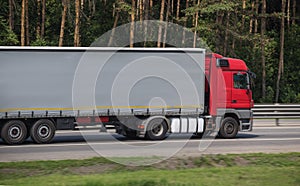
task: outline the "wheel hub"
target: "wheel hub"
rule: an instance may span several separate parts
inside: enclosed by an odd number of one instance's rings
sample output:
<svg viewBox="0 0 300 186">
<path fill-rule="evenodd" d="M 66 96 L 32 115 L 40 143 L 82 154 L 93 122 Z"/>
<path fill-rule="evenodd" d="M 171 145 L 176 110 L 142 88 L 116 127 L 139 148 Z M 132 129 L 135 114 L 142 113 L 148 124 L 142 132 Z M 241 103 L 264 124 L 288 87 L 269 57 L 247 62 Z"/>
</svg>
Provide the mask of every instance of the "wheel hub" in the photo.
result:
<svg viewBox="0 0 300 186">
<path fill-rule="evenodd" d="M 230 134 L 234 132 L 234 125 L 230 123 L 227 123 L 225 126 L 225 130 L 227 134 Z"/>
<path fill-rule="evenodd" d="M 152 133 L 156 136 L 160 136 L 163 132 L 163 128 L 162 124 L 157 124 L 155 125 L 154 125 L 152 129 Z"/>
<path fill-rule="evenodd" d="M 43 125 L 39 127 L 38 130 L 38 135 L 44 138 L 48 136 L 49 134 L 49 128 L 47 126 Z"/>
<path fill-rule="evenodd" d="M 21 129 L 20 128 L 16 126 L 12 126 L 9 130 L 9 135 L 10 137 L 15 139 L 21 136 Z"/>
</svg>

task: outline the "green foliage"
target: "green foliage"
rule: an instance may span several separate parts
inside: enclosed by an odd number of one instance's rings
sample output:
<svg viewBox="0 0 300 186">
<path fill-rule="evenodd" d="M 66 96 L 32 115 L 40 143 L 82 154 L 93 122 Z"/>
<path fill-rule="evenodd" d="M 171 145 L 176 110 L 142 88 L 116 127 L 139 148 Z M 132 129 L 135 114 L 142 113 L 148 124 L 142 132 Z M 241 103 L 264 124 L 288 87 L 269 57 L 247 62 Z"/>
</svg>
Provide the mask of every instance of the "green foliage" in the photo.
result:
<svg viewBox="0 0 300 186">
<path fill-rule="evenodd" d="M 46 39 L 38 38 L 33 42 L 32 41 L 31 46 L 47 46 L 48 45 L 46 41 L 44 40 Z"/>
<path fill-rule="evenodd" d="M 10 46 L 17 45 L 19 42 L 15 33 L 9 29 L 7 22 L 0 16 L 0 45 L 6 46 Z"/>
<path fill-rule="evenodd" d="M 213 14 L 220 11 L 226 12 L 230 12 L 234 11 L 234 7 L 235 9 L 238 5 L 237 3 L 225 1 L 224 2 L 214 3 L 208 4 L 205 8 L 201 9 L 201 13 L 206 13 L 210 14 L 214 13 Z"/>
<path fill-rule="evenodd" d="M 198 0 L 193 1 L 189 1 L 189 8 L 186 8 L 186 1 L 180 1 L 179 21 L 177 18 L 177 1 L 173 1 L 172 11 L 168 14 L 169 20 L 182 26 L 186 24 L 187 30 L 193 31 L 197 31 L 197 35 L 207 44 L 197 43 L 196 46 L 204 47 L 209 46 L 210 50 L 225 56 L 243 59 L 251 70 L 257 74 L 257 78 L 254 81 L 254 98 L 255 102 L 273 102 L 275 94 L 277 74 L 278 73 L 280 37 L 280 20 L 283 15 L 281 11 L 281 1 L 267 1 L 266 28 L 264 39 L 264 49 L 266 65 L 266 97 L 262 98 L 262 70 L 261 66 L 262 56 L 261 18 L 264 16 L 261 12 L 261 1 L 246 1 L 246 7 L 243 8 L 242 0 L 201 0 L 197 6 Z M 113 28 L 116 12 L 120 13 L 119 14 L 117 25 L 128 24 L 131 20 L 132 6 L 131 1 L 116 0 L 104 1 L 83 1 L 83 5 L 81 10 L 80 29 L 80 45 L 85 47 L 89 46 L 98 38 Z M 300 33 L 299 18 L 285 30 L 284 71 L 280 85 L 280 102 L 289 103 L 300 103 L 300 87 L 297 82 L 300 82 Z M 37 17 L 37 5 L 36 1 L 28 1 L 29 13 L 28 17 L 29 25 L 29 38 L 31 46 L 58 46 L 60 31 L 62 11 L 62 2 L 55 0 L 46 0 L 45 31 L 44 36 L 39 37 L 37 33 L 38 22 L 41 22 L 41 17 Z M 20 45 L 21 19 L 21 1 L 14 1 L 13 11 L 14 27 L 11 31 L 8 26 L 9 14 L 9 7 L 8 1 L 0 1 L 0 45 Z M 74 46 L 75 8 L 74 1 L 69 1 L 64 33 L 63 46 Z M 147 18 L 157 20 L 160 18 L 161 1 L 153 1 L 153 5 Z M 148 41 L 146 46 L 151 47 L 156 47 L 156 42 Z M 139 20 L 139 7 L 137 4 L 136 9 L 136 20 Z M 253 6 L 255 2 L 258 2 L 258 13 Z M 166 16 L 167 4 L 165 0 L 165 9 L 164 16 Z M 198 23 L 195 27 L 196 16 L 198 12 Z M 144 31 L 141 29 L 137 29 L 136 34 Z M 138 43 L 134 46 L 144 46 L 143 43 Z M 299 16 L 299 8 L 295 11 Z M 154 38 L 151 35 L 147 38 Z"/>
<path fill-rule="evenodd" d="M 242 181 L 244 186 L 251 185 L 260 185 L 264 186 L 269 185 L 299 185 L 300 163 L 300 153 L 268 154 L 258 153 L 260 154 L 208 155 L 196 157 L 189 157 L 166 160 L 158 164 L 145 167 L 128 167 L 124 166 L 120 169 L 121 165 L 117 166 L 112 162 L 106 161 L 102 158 L 96 158 L 84 160 L 39 161 L 35 162 L 20 162 L 0 163 L 0 184 L 5 185 L 62 185 L 115 186 L 120 185 L 129 186 L 133 185 L 142 186 L 172 186 L 187 186 L 202 185 L 213 186 L 240 185 Z M 107 166 L 114 166 L 113 169 L 104 172 L 93 172 L 88 169 L 94 168 L 89 165 L 97 165 L 98 171 Z M 86 169 L 86 173 L 81 171 Z"/>
</svg>

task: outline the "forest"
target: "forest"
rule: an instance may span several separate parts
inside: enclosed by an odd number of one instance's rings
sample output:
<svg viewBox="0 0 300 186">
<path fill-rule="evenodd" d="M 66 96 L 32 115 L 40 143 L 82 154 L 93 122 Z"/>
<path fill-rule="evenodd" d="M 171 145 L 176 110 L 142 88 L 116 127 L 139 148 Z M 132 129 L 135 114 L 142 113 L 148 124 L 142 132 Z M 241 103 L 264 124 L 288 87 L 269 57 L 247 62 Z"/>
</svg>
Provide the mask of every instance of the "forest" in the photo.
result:
<svg viewBox="0 0 300 186">
<path fill-rule="evenodd" d="M 121 34 L 111 30 L 125 24 L 129 25 L 129 29 L 123 31 L 128 38 L 128 47 L 199 47 L 197 37 L 201 39 L 211 51 L 215 52 L 227 57 L 243 59 L 251 70 L 256 73 L 257 77 L 253 82 L 254 97 L 255 103 L 300 103 L 300 0 L 160 0 L 35 0 L 0 0 L 0 46 L 7 46 L 90 46 L 102 35 L 110 30 L 111 37 L 100 46 L 119 46 L 118 41 L 112 36 Z M 148 24 L 147 20 L 158 20 L 182 26 L 191 33 L 193 38 L 186 38 L 184 33 L 173 35 L 170 27 L 166 24 L 159 25 L 156 33 L 147 32 Z M 182 43 L 175 46 L 166 42 L 166 37 L 174 37 Z M 146 39 L 143 43 L 134 41 L 138 32 L 142 32 Z M 144 26 L 140 30 L 133 26 L 135 21 L 139 21 Z M 153 37 L 157 38 L 156 43 L 147 37 Z M 184 44 L 187 39 L 191 40 L 190 45 Z"/>
</svg>

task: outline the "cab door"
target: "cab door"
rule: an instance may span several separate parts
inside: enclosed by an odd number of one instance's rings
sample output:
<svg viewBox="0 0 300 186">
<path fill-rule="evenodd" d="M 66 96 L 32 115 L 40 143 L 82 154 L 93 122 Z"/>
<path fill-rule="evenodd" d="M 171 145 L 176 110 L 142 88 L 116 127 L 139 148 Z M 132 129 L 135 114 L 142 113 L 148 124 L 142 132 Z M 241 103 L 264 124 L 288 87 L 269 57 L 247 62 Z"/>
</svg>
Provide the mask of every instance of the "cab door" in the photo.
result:
<svg viewBox="0 0 300 186">
<path fill-rule="evenodd" d="M 237 72 L 232 72 L 233 83 L 232 92 L 232 108 L 251 108 L 252 92 L 250 88 L 250 79 L 248 73 L 243 71 L 239 71 Z"/>
</svg>

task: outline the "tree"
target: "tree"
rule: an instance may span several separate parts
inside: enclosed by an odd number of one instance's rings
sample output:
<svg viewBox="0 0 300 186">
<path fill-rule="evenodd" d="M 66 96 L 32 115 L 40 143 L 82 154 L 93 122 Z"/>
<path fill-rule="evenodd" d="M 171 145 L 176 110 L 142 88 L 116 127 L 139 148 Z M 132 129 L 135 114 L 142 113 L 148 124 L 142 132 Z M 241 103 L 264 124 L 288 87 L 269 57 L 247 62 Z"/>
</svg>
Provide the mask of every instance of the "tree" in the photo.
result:
<svg viewBox="0 0 300 186">
<path fill-rule="evenodd" d="M 200 0 L 198 0 L 197 3 L 197 8 L 195 18 L 195 24 L 194 35 L 193 44 L 193 48 L 196 48 L 197 34 L 198 23 L 199 15 L 199 10 L 198 10 L 200 6 Z"/>
<path fill-rule="evenodd" d="M 281 77 L 283 73 L 284 55 L 284 43 L 285 25 L 285 14 L 286 0 L 282 0 L 281 11 L 282 15 L 281 16 L 281 20 L 280 37 L 280 56 L 279 60 L 278 73 L 276 85 L 276 92 L 275 103 L 278 103 L 279 101 L 280 83 Z"/>
<path fill-rule="evenodd" d="M 226 17 L 226 21 L 225 36 L 224 40 L 223 55 L 225 55 L 226 57 L 227 53 L 228 42 L 229 34 L 229 26 L 230 16 L 230 12 L 228 12 Z"/>
<path fill-rule="evenodd" d="M 245 14 L 246 4 L 246 0 L 242 0 L 242 29 L 244 27 L 245 23 Z"/>
<path fill-rule="evenodd" d="M 264 99 L 266 95 L 266 72 L 265 61 L 266 63 L 265 56 L 265 39 L 266 21 L 266 0 L 262 0 L 262 9 L 261 26 L 261 54 L 262 72 L 262 98 Z"/>
<path fill-rule="evenodd" d="M 132 0 L 131 16 L 131 20 L 130 33 L 130 47 L 132 48 L 134 45 L 134 36 L 135 28 L 134 30 L 135 26 L 135 7 L 136 1 L 134 0 Z"/>
<path fill-rule="evenodd" d="M 42 0 L 42 13 L 41 28 L 41 38 L 44 38 L 45 32 L 45 21 L 46 7 L 46 0 Z"/>
<path fill-rule="evenodd" d="M 64 31 L 65 27 L 66 16 L 69 3 L 69 1 L 67 0 L 62 0 L 62 4 L 63 8 L 62 13 L 61 25 L 60 30 L 59 43 L 59 47 L 63 46 Z"/>
<path fill-rule="evenodd" d="M 28 8 L 28 0 L 26 0 L 25 3 L 25 24 L 26 28 L 25 26 L 26 30 L 25 29 L 26 34 L 25 32 L 26 38 L 26 45 L 28 46 L 30 45 L 30 41 L 29 37 L 30 39 L 29 34 L 30 36 L 29 31 L 29 20 L 28 13 L 29 15 Z"/>
<path fill-rule="evenodd" d="M 161 3 L 160 17 L 159 21 L 160 19 L 159 29 L 158 27 L 158 32 L 157 47 L 159 48 L 161 46 L 162 30 L 163 29 L 162 25 L 163 27 L 162 23 L 164 19 L 164 12 L 165 0 L 162 0 Z"/>
<path fill-rule="evenodd" d="M 10 25 L 8 26 L 6 21 L 0 16 L 0 32 L 1 30 L 0 37 L 0 46 L 11 46 L 19 44 L 19 42 L 15 33 L 10 29 Z"/>
<path fill-rule="evenodd" d="M 26 13 L 25 9 L 25 6 L 26 0 L 22 0 L 21 15 L 21 46 L 25 46 L 25 11 Z"/>
<path fill-rule="evenodd" d="M 177 0 L 177 5 L 176 14 L 176 18 L 177 24 L 179 24 L 180 14 L 180 0 Z"/>
<path fill-rule="evenodd" d="M 287 15 L 286 13 L 287 21 L 287 27 L 289 31 L 290 25 L 290 2 L 291 4 L 290 0 L 287 0 Z"/>
<path fill-rule="evenodd" d="M 110 38 L 108 44 L 109 47 L 113 45 L 112 44 L 114 37 L 115 33 L 115 29 L 117 26 L 117 24 L 119 19 L 119 15 L 120 9 L 117 7 L 116 9 L 115 7 L 114 13 L 115 11 L 114 16 L 115 18 L 112 31 L 111 32 Z M 118 6 L 120 5 L 116 5 Z"/>
<path fill-rule="evenodd" d="M 13 7 L 14 3 L 14 0 L 9 0 L 9 26 L 10 30 L 14 30 L 14 5 Z"/>
<path fill-rule="evenodd" d="M 149 18 L 149 0 L 145 0 L 144 4 L 145 10 L 145 19 L 146 21 L 144 23 L 144 47 L 146 47 L 147 43 L 148 26 L 148 22 L 147 21 Z"/>
<path fill-rule="evenodd" d="M 186 46 L 185 45 L 185 41 L 186 37 L 185 39 L 186 34 L 184 29 L 183 28 L 182 39 L 182 47 Z M 184 28 L 188 27 L 187 26 L 188 13 L 186 12 L 185 11 L 184 24 Z M 189 0 L 186 0 L 186 9 L 190 8 L 189 7 Z"/>
<path fill-rule="evenodd" d="M 297 3 L 296 0 L 293 0 L 293 6 L 292 10 L 293 8 L 292 12 L 293 10 L 292 22 L 293 26 L 295 24 L 296 16 L 296 6 L 297 8 L 296 3 Z"/>
<path fill-rule="evenodd" d="M 74 38 L 74 46 L 76 47 L 80 46 L 80 32 L 79 34 L 80 30 L 80 0 L 75 0 L 75 23 Z"/>
<path fill-rule="evenodd" d="M 170 0 L 168 0 L 167 5 L 166 19 L 165 20 L 166 22 L 164 30 L 163 44 L 163 48 L 167 47 L 166 46 L 166 41 L 167 35 L 168 25 L 170 10 Z"/>
<path fill-rule="evenodd" d="M 41 0 L 37 0 L 37 17 L 36 36 L 37 39 L 41 38 L 41 26 L 40 22 L 41 18 L 41 11 L 40 13 L 41 7 Z"/>
<path fill-rule="evenodd" d="M 259 0 L 256 0 L 255 5 L 255 12 L 254 27 L 254 33 L 257 33 L 258 29 L 258 19 L 257 18 L 259 10 Z"/>
</svg>

